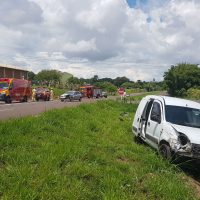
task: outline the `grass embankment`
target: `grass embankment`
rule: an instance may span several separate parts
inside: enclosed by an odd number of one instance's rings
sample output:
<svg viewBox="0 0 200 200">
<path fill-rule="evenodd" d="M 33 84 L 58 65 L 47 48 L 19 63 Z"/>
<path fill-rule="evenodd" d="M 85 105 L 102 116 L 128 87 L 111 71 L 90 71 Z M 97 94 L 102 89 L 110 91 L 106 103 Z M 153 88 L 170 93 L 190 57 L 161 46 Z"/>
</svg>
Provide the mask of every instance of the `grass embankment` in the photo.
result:
<svg viewBox="0 0 200 200">
<path fill-rule="evenodd" d="M 136 105 L 124 104 L 112 101 L 102 101 L 94 104 L 84 105 L 74 108 L 69 108 L 47 112 L 37 117 L 29 117 L 0 123 L 0 199 L 96 199 L 105 199 L 109 200 L 118 199 L 122 200 L 127 199 L 194 199 L 193 193 L 185 182 L 184 175 L 177 170 L 171 165 L 163 160 L 151 149 L 143 145 L 138 145 L 134 143 L 131 131 L 131 125 Z"/>
</svg>

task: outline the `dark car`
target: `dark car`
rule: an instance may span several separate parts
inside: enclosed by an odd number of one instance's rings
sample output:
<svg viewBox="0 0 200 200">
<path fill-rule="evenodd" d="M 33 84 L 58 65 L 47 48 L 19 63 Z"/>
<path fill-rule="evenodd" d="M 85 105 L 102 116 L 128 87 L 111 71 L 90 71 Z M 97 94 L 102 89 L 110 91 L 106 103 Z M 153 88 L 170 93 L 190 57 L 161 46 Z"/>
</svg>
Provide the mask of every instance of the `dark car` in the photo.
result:
<svg viewBox="0 0 200 200">
<path fill-rule="evenodd" d="M 51 100 L 50 99 L 50 92 L 48 88 L 37 88 L 36 91 L 35 97 L 36 101 L 42 100 L 47 101 Z"/>
<path fill-rule="evenodd" d="M 60 100 L 63 101 L 67 100 L 71 101 L 76 100 L 81 101 L 82 97 L 82 94 L 78 91 L 69 91 L 65 93 L 60 96 Z"/>
</svg>

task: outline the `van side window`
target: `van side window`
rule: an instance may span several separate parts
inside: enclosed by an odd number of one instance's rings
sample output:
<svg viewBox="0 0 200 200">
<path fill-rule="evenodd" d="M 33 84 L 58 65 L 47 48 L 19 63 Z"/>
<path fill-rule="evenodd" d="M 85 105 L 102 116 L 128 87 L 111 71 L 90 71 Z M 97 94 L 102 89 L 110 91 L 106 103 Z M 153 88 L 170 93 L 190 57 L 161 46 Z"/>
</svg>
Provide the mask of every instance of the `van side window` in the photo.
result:
<svg viewBox="0 0 200 200">
<path fill-rule="evenodd" d="M 142 118 L 147 121 L 148 120 L 150 111 L 154 100 L 152 100 L 146 104 L 142 115 Z"/>
<path fill-rule="evenodd" d="M 159 121 L 156 119 L 161 119 L 161 111 L 160 104 L 156 102 L 154 102 L 153 107 L 151 113 L 151 117 L 149 118 L 153 121 Z"/>
</svg>

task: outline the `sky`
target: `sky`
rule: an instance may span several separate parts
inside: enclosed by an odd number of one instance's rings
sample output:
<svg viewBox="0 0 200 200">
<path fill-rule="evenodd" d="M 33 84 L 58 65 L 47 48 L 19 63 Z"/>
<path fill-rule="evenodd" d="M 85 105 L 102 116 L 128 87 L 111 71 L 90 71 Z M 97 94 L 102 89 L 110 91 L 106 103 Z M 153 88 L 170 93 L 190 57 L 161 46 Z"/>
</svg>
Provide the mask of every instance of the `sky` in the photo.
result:
<svg viewBox="0 0 200 200">
<path fill-rule="evenodd" d="M 200 17 L 199 13 L 200 9 L 200 0 L 83 0 L 0 0 L 0 63 L 12 65 L 30 70 L 36 73 L 43 69 L 56 69 L 62 71 L 68 72 L 79 78 L 89 78 L 97 75 L 101 78 L 106 77 L 115 78 L 121 76 L 125 76 L 134 81 L 140 80 L 147 81 L 155 79 L 159 81 L 163 79 L 163 74 L 173 65 L 183 62 L 198 64 L 200 63 Z"/>
</svg>

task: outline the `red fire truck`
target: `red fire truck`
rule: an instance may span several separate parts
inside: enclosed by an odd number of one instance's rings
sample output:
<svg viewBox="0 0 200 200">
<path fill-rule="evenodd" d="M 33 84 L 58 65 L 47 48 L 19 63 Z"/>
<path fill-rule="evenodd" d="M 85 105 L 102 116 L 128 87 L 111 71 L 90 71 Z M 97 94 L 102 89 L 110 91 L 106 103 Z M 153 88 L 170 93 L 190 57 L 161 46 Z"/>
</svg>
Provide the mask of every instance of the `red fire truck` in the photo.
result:
<svg viewBox="0 0 200 200">
<path fill-rule="evenodd" d="M 31 82 L 27 80 L 10 78 L 0 78 L 0 101 L 5 101 L 5 103 L 12 103 L 12 101 L 16 101 L 27 102 L 28 99 L 31 98 L 32 95 Z"/>
<path fill-rule="evenodd" d="M 102 97 L 102 89 L 94 86 L 92 85 L 84 85 L 86 86 L 81 86 L 80 89 L 81 94 L 82 92 L 83 97 L 93 98 L 97 98 Z"/>
</svg>

